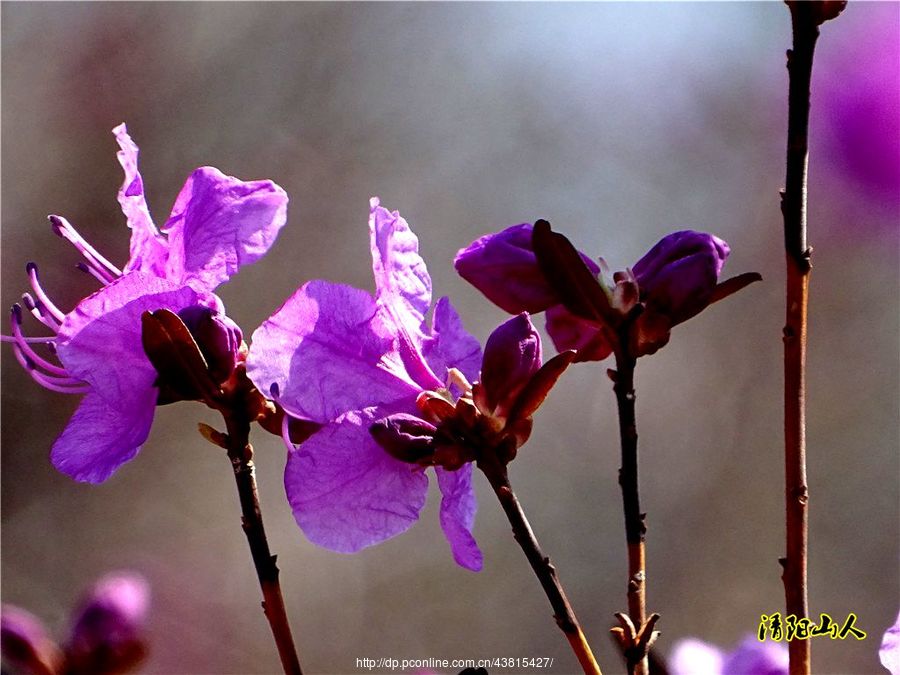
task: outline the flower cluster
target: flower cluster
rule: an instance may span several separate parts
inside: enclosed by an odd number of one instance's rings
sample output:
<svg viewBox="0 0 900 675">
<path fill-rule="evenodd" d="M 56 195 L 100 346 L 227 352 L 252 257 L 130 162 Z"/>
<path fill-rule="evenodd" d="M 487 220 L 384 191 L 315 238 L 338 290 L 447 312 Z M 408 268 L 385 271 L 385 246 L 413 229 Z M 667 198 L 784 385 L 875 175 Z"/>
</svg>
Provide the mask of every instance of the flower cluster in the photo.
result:
<svg viewBox="0 0 900 675">
<path fill-rule="evenodd" d="M 631 268 L 614 273 L 611 283 L 600 276 L 601 268 L 586 255 L 577 251 L 563 235 L 553 232 L 546 221 L 538 221 L 533 225 L 521 224 L 482 237 L 458 252 L 455 261 L 457 272 L 507 313 L 546 311 L 547 330 L 558 350 L 577 349 L 579 361 L 603 360 L 616 350 L 622 350 L 634 358 L 653 353 L 668 342 L 673 327 L 693 317 L 708 306 L 761 278 L 756 274 L 743 274 L 719 284 L 718 279 L 730 251 L 727 243 L 713 235 L 688 230 L 673 233 L 663 238 Z"/>
</svg>

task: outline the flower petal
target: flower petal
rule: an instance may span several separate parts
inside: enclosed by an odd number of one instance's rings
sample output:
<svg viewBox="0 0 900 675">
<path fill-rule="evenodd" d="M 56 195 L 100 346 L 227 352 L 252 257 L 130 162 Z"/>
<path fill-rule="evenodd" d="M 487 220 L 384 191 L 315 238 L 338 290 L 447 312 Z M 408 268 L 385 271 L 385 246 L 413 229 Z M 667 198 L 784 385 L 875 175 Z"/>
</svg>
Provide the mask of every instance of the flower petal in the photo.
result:
<svg viewBox="0 0 900 675">
<path fill-rule="evenodd" d="M 136 270 L 150 272 L 158 276 L 165 276 L 165 268 L 168 255 L 168 244 L 157 229 L 151 217 L 145 199 L 142 178 L 138 168 L 138 148 L 129 135 L 124 122 L 112 130 L 120 147 L 117 158 L 124 171 L 124 181 L 118 193 L 118 201 L 127 220 L 128 227 L 132 229 L 129 260 L 123 269 L 125 273 Z"/>
<path fill-rule="evenodd" d="M 316 280 L 302 286 L 267 320 L 254 332 L 247 362 L 247 375 L 261 391 L 268 395 L 277 384 L 279 402 L 295 416 L 327 423 L 348 411 L 375 405 L 388 404 L 417 394 L 420 389 L 410 379 L 396 349 L 393 324 L 386 324 L 374 300 L 367 292 L 347 286 Z"/>
<path fill-rule="evenodd" d="M 393 411 L 371 408 L 363 411 L 354 411 L 327 425 L 314 434 L 297 449 L 290 449 L 285 474 L 286 493 L 298 525 L 312 542 L 338 552 L 351 553 L 381 542 L 405 531 L 416 521 L 425 503 L 428 481 L 423 469 L 394 459 L 375 442 L 368 430 L 372 423 Z"/>
<path fill-rule="evenodd" d="M 391 212 L 381 206 L 378 197 L 372 197 L 370 203 L 369 231 L 377 300 L 391 309 L 401 328 L 412 337 L 424 334 L 423 322 L 431 304 L 432 283 L 424 261 L 418 253 L 418 239 L 397 211 Z"/>
<path fill-rule="evenodd" d="M 146 388 L 139 399 L 132 397 L 132 401 L 127 407 L 111 407 L 99 394 L 92 392 L 86 395 L 63 432 L 54 444 L 51 453 L 51 461 L 58 470 L 78 481 L 94 483 L 103 482 L 121 465 L 134 457 L 149 434 L 156 406 L 156 388 Z"/>
<path fill-rule="evenodd" d="M 234 275 L 241 266 L 253 263 L 266 253 L 286 220 L 288 197 L 282 188 L 268 180 L 245 182 L 224 174 L 212 167 L 201 167 L 191 174 L 178 196 L 170 216 L 163 229 L 168 235 L 170 250 L 167 271 L 167 278 L 191 283 L 199 290 L 211 291 Z"/>
<path fill-rule="evenodd" d="M 558 352 L 573 349 L 579 352 L 575 361 L 599 361 L 608 357 L 612 352 L 612 348 L 607 339 L 604 330 L 598 325 L 574 315 L 561 305 L 557 305 L 548 309 L 546 313 L 546 328 Z"/>
<path fill-rule="evenodd" d="M 457 253 L 454 262 L 457 272 L 480 291 L 492 302 L 511 314 L 517 314 L 523 311 L 537 313 L 559 303 L 561 299 L 548 283 L 538 263 L 532 244 L 533 226 L 527 222 L 507 228 L 500 232 L 485 235 Z M 600 271 L 598 265 L 582 253 L 581 258 L 595 277 Z"/>
<path fill-rule="evenodd" d="M 448 471 L 440 467 L 435 467 L 438 485 L 442 494 L 440 513 L 440 522 L 451 548 L 455 561 L 461 566 L 473 571 L 481 571 L 483 563 L 483 556 L 471 532 L 477 509 L 476 497 L 472 485 L 472 463 L 466 463 L 458 470 Z"/>
<path fill-rule="evenodd" d="M 201 304 L 201 299 L 195 291 L 144 272 L 131 272 L 82 301 L 65 318 L 60 329 L 57 345 L 59 358 L 71 376 L 86 382 L 112 407 L 126 409 L 144 400 L 146 391 L 152 388 L 158 375 L 143 351 L 141 336 L 141 315 L 146 311 L 169 309 L 175 312 L 192 305 Z"/>
<path fill-rule="evenodd" d="M 432 319 L 432 334 L 430 339 L 426 341 L 423 350 L 426 359 L 432 370 L 439 379 L 445 382 L 448 368 L 455 368 L 461 371 L 471 383 L 478 379 L 482 356 L 479 342 L 466 331 L 458 314 L 448 298 L 444 296 L 437 301 Z"/>
</svg>

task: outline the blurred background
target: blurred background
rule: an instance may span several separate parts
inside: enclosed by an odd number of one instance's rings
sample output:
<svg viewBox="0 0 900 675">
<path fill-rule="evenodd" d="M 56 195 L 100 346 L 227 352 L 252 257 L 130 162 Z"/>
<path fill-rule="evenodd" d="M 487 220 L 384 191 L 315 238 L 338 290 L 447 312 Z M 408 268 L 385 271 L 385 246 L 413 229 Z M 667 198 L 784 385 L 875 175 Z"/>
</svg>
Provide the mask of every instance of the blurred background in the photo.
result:
<svg viewBox="0 0 900 675">
<path fill-rule="evenodd" d="M 648 516 L 648 605 L 662 615 L 659 649 L 665 655 L 680 637 L 695 636 L 729 649 L 784 603 L 777 558 L 783 554 L 782 349 L 784 263 L 778 195 L 784 173 L 789 12 L 782 3 L 629 4 L 2 3 L 2 302 L 11 305 L 27 287 L 24 264 L 36 260 L 58 305 L 67 310 L 97 285 L 74 269 L 77 253 L 50 231 L 45 215 L 61 213 L 115 263 L 127 259 L 129 235 L 115 198 L 121 179 L 110 128 L 125 120 L 139 147 L 150 209 L 161 224 L 189 171 L 207 163 L 244 179 L 272 178 L 290 194 L 289 222 L 270 254 L 220 291 L 247 336 L 303 281 L 318 277 L 372 289 L 366 220 L 370 195 L 405 216 L 418 235 L 438 295 L 451 295 L 470 331 L 482 341 L 505 316 L 456 275 L 450 262 L 458 249 L 488 231 L 541 217 L 616 270 L 631 264 L 665 233 L 685 227 L 715 232 L 733 246 L 725 275 L 758 270 L 766 279 L 675 329 L 669 346 L 639 364 L 637 379 L 642 501 Z M 877 644 L 898 610 L 899 461 L 898 456 L 898 210 L 900 203 L 898 4 L 852 2 L 840 18 L 823 26 L 814 69 L 810 172 L 810 241 L 815 248 L 810 321 L 808 442 L 811 495 L 810 609 L 841 620 L 854 611 L 867 640 L 814 642 L 817 673 L 878 673 Z M 62 635 L 69 609 L 83 587 L 109 569 L 129 568 L 148 576 L 154 596 L 148 673 L 274 673 L 279 669 L 244 536 L 228 460 L 194 431 L 197 421 L 220 422 L 197 403 L 162 407 L 141 454 L 102 486 L 79 485 L 51 468 L 47 453 L 78 402 L 30 382 L 5 345 L 2 350 L 2 601 L 28 607 Z M 579 669 L 486 481 L 476 478 L 480 507 L 475 534 L 485 554 L 485 570 L 477 575 L 455 567 L 438 524 L 436 490 L 416 527 L 383 545 L 349 557 L 316 548 L 297 529 L 282 491 L 285 450 L 277 438 L 254 432 L 262 507 L 303 664 L 309 673 L 354 673 L 357 658 L 554 657 L 553 674 Z M 511 468 L 511 479 L 544 549 L 551 555 L 606 673 L 624 670 L 607 634 L 614 612 L 624 610 L 626 565 L 614 396 L 603 363 L 573 367 L 537 417 L 534 434 Z"/>
</svg>

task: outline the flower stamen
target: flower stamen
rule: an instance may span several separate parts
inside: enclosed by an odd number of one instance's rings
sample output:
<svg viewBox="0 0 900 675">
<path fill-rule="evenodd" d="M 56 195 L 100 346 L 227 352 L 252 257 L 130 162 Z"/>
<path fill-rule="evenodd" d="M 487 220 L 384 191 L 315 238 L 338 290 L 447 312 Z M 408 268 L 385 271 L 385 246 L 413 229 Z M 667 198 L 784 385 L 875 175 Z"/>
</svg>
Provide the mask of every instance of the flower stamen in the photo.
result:
<svg viewBox="0 0 900 675">
<path fill-rule="evenodd" d="M 123 275 L 120 270 L 103 256 L 80 235 L 66 219 L 52 214 L 49 218 L 51 226 L 56 234 L 70 242 L 82 255 L 95 270 L 104 277 L 104 284 L 109 283 Z"/>
<path fill-rule="evenodd" d="M 33 262 L 29 262 L 26 266 L 26 270 L 33 290 L 39 302 L 41 302 L 53 319 L 61 323 L 65 319 L 65 314 L 55 306 L 55 305 L 49 298 L 41 286 L 39 282 L 37 265 Z"/>
</svg>

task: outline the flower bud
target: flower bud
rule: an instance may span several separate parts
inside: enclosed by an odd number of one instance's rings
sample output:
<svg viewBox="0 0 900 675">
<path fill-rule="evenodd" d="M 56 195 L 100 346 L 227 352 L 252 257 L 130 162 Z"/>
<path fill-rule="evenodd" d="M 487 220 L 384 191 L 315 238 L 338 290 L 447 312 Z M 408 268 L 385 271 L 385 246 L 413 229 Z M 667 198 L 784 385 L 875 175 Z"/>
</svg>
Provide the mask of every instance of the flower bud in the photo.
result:
<svg viewBox="0 0 900 675">
<path fill-rule="evenodd" d="M 528 314 L 523 312 L 505 322 L 491 333 L 485 346 L 481 375 L 481 383 L 484 388 L 488 413 L 500 408 L 501 412 L 512 406 L 517 395 L 541 366 L 542 361 L 540 337 L 530 320 Z"/>
<path fill-rule="evenodd" d="M 513 314 L 524 311 L 531 313 L 541 312 L 554 305 L 560 304 L 561 300 L 548 283 L 538 264 L 532 245 L 532 224 L 524 223 L 507 228 L 501 232 L 485 235 L 457 253 L 454 263 L 457 272 L 503 310 Z M 594 276 L 599 272 L 599 266 L 582 253 L 582 258 Z"/>
<path fill-rule="evenodd" d="M 433 439 L 436 430 L 435 426 L 413 415 L 405 413 L 398 413 L 376 421 L 369 429 L 370 433 L 378 444 L 391 456 L 401 461 L 411 463 L 418 463 L 432 454 L 434 450 Z"/>
<path fill-rule="evenodd" d="M 179 316 L 190 331 L 206 361 L 212 379 L 217 383 L 222 383 L 231 375 L 237 362 L 243 339 L 241 329 L 229 318 L 223 314 L 204 306 L 191 306 L 180 311 Z"/>
<path fill-rule="evenodd" d="M 632 269 L 638 285 L 641 299 L 646 305 L 647 311 L 665 314 L 672 326 L 685 321 L 703 310 L 710 302 L 723 266 L 730 250 L 726 242 L 712 235 L 693 231 L 682 231 L 667 235 L 636 263 Z"/>
<path fill-rule="evenodd" d="M 107 576 L 98 581 L 84 599 L 75 621 L 67 651 L 69 672 L 80 674 L 107 674 L 123 672 L 135 666 L 144 658 L 146 651 L 144 636 L 146 617 L 149 601 L 149 590 L 145 579 L 132 574 L 116 573 Z"/>
<path fill-rule="evenodd" d="M 61 654 L 55 642 L 48 636 L 42 623 L 29 612 L 11 605 L 3 605 L 0 611 L 0 649 L 4 663 L 17 670 L 32 675 L 52 675 L 57 672 L 61 659 Z"/>
</svg>

